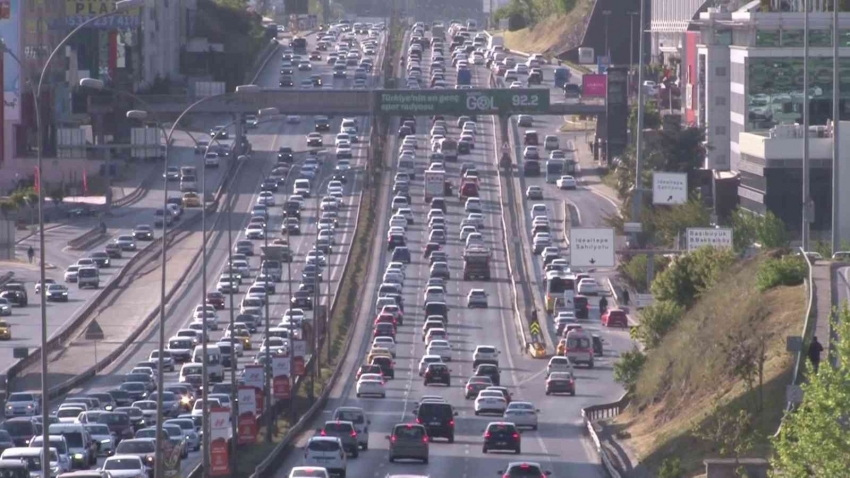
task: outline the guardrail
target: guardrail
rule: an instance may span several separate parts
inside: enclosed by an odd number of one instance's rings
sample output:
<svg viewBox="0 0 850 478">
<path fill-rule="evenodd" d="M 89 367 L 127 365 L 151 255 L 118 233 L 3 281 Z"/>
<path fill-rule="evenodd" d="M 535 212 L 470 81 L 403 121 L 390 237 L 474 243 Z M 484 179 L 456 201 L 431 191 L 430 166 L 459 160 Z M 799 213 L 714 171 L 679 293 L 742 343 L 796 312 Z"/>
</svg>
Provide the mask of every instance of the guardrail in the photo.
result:
<svg viewBox="0 0 850 478">
<path fill-rule="evenodd" d="M 582 409 L 582 418 L 584 421 L 585 427 L 593 442 L 601 463 L 610 478 L 621 478 L 621 475 L 614 465 L 608 453 L 607 449 L 603 447 L 593 422 L 600 419 L 607 418 L 612 418 L 620 414 L 624 410 L 628 404 L 630 399 L 627 393 L 618 400 L 614 402 L 589 406 Z"/>
</svg>

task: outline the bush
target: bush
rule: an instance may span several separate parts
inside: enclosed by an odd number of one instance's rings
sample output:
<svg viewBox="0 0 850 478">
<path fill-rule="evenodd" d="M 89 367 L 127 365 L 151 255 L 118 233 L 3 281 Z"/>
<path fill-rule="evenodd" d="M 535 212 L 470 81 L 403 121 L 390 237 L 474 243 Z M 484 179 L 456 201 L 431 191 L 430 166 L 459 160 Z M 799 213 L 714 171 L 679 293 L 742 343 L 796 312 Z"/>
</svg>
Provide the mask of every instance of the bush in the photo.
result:
<svg viewBox="0 0 850 478">
<path fill-rule="evenodd" d="M 613 373 L 615 381 L 623 386 L 629 392 L 633 392 L 639 377 L 647 358 L 645 354 L 636 348 L 632 350 L 623 353 L 618 361 L 614 363 Z"/>
<path fill-rule="evenodd" d="M 657 301 L 670 301 L 687 309 L 696 302 L 702 292 L 710 288 L 715 282 L 721 273 L 735 262 L 736 257 L 732 251 L 710 247 L 704 247 L 696 251 L 682 256 L 675 261 L 662 273 L 657 276 L 650 288 Z"/>
<path fill-rule="evenodd" d="M 761 265 L 757 274 L 757 286 L 759 290 L 763 292 L 777 286 L 792 286 L 801 284 L 804 280 L 808 273 L 808 267 L 804 259 L 800 256 L 795 256 L 787 255 L 778 259 L 768 259 Z"/>
<path fill-rule="evenodd" d="M 644 254 L 640 254 L 620 263 L 618 267 L 620 274 L 624 276 L 631 286 L 635 288 L 639 293 L 643 293 L 649 290 L 649 284 L 647 284 L 647 274 L 648 256 Z M 659 255 L 655 255 L 655 273 L 656 275 L 664 271 L 670 262 L 669 258 Z"/>
<path fill-rule="evenodd" d="M 679 457 L 669 457 L 664 460 L 659 468 L 657 478 L 682 478 L 684 474 Z"/>
<path fill-rule="evenodd" d="M 734 232 L 733 236 L 734 246 L 737 251 L 742 251 L 755 243 L 766 249 L 783 248 L 789 245 L 789 237 L 783 221 L 772 213 L 768 211 L 764 216 L 752 213 L 739 207 L 732 213 L 731 224 Z"/>
<path fill-rule="evenodd" d="M 654 348 L 659 344 L 666 334 L 676 326 L 686 310 L 681 306 L 669 301 L 658 301 L 653 304 L 643 309 L 640 313 L 641 320 L 639 325 L 631 330 L 631 334 L 633 338 L 642 342 L 648 350 Z"/>
</svg>

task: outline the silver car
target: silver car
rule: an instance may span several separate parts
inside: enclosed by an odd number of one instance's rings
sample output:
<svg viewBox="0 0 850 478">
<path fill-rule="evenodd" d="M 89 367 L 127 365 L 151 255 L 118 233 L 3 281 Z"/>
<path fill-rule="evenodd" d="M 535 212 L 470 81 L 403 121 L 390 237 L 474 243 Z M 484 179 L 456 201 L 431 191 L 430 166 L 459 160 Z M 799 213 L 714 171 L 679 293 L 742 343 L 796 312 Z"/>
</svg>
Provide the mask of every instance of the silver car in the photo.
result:
<svg viewBox="0 0 850 478">
<path fill-rule="evenodd" d="M 201 442 L 200 437 L 195 428 L 195 424 L 193 420 L 188 418 L 180 418 L 176 419 L 172 419 L 164 421 L 164 425 L 175 425 L 180 427 L 183 432 L 186 444 L 186 448 L 193 451 L 198 451 L 201 447 Z"/>
<path fill-rule="evenodd" d="M 429 447 L 427 431 L 424 426 L 417 424 L 398 424 L 393 427 L 392 435 L 386 437 L 390 440 L 389 451 L 389 462 L 394 462 L 398 459 L 410 459 L 419 460 L 426 464 L 429 462 Z"/>
</svg>

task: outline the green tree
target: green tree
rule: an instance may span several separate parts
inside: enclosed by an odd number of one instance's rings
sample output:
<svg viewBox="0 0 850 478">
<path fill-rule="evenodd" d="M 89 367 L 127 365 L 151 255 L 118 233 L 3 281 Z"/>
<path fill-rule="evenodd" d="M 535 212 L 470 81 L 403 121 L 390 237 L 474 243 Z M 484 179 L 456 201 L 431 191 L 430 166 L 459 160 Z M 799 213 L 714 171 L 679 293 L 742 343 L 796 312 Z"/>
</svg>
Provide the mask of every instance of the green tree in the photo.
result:
<svg viewBox="0 0 850 478">
<path fill-rule="evenodd" d="M 651 349 L 657 347 L 666 334 L 674 328 L 684 314 L 685 310 L 682 306 L 670 301 L 656 301 L 656 302 L 640 311 L 640 324 L 636 327 L 632 328 L 630 332 L 633 338 L 642 342 L 647 349 Z"/>
<path fill-rule="evenodd" d="M 649 222 L 654 233 L 654 243 L 665 246 L 677 247 L 676 241 L 681 235 L 685 234 L 687 229 L 693 227 L 708 227 L 710 223 L 710 213 L 700 200 L 691 200 L 684 204 L 659 208 L 645 215 L 645 223 Z"/>
<path fill-rule="evenodd" d="M 647 358 L 643 352 L 636 348 L 630 351 L 624 352 L 614 364 L 613 371 L 613 375 L 616 382 L 620 384 L 629 392 L 633 392 L 638 381 L 641 372 L 646 362 Z"/>
<path fill-rule="evenodd" d="M 649 285 L 647 282 L 647 276 L 648 256 L 645 254 L 639 254 L 619 262 L 618 271 L 639 293 L 646 293 L 649 289 Z M 664 271 L 670 262 L 668 257 L 660 255 L 654 255 L 655 273 L 658 274 Z"/>
<path fill-rule="evenodd" d="M 658 275 L 651 286 L 651 290 L 657 301 L 670 301 L 683 307 L 688 308 L 697 300 L 701 293 L 712 286 L 723 271 L 735 262 L 736 257 L 732 251 L 710 247 L 704 247 L 691 253 L 683 255 L 673 262 L 665 271 Z"/>
<path fill-rule="evenodd" d="M 759 437 L 758 432 L 755 428 L 753 417 L 746 409 L 733 409 L 726 403 L 716 403 L 705 421 L 693 427 L 692 433 L 712 444 L 722 457 L 733 457 L 737 462 L 752 450 Z"/>
<path fill-rule="evenodd" d="M 833 478 L 846 477 L 850 468 L 850 435 L 847 431 L 850 402 L 850 313 L 846 303 L 836 318 L 832 318 L 832 326 L 837 336 L 832 342 L 835 366 L 821 366 L 816 374 L 807 370 L 808 383 L 801 385 L 804 393 L 802 402 L 794 411 L 786 412 L 779 435 L 773 441 L 775 453 L 771 459 L 775 476 Z"/>
<path fill-rule="evenodd" d="M 763 292 L 777 286 L 792 286 L 802 284 L 805 278 L 808 274 L 808 265 L 802 256 L 792 255 L 787 255 L 777 259 L 773 258 L 768 259 L 759 267 L 756 280 L 758 289 Z"/>
<path fill-rule="evenodd" d="M 662 463 L 657 473 L 657 478 L 682 478 L 684 475 L 684 471 L 682 468 L 680 460 L 678 457 L 667 457 Z"/>
<path fill-rule="evenodd" d="M 769 211 L 762 216 L 743 209 L 739 207 L 734 210 L 730 219 L 733 230 L 733 244 L 735 248 L 739 252 L 756 243 L 767 249 L 788 247 L 790 239 L 783 221 Z"/>
</svg>

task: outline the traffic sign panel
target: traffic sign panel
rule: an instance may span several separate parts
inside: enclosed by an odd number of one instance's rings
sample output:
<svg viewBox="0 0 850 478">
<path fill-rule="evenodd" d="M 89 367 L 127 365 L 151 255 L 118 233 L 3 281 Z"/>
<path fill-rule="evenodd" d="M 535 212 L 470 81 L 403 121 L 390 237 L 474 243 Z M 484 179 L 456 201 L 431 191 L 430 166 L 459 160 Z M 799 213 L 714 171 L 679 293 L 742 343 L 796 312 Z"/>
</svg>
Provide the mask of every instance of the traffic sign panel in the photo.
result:
<svg viewBox="0 0 850 478">
<path fill-rule="evenodd" d="M 719 248 L 733 248 L 733 232 L 731 228 L 687 228 L 687 250 L 692 251 L 705 246 L 709 246 Z"/>
<path fill-rule="evenodd" d="M 569 241 L 570 251 L 570 261 L 572 267 L 614 267 L 615 263 L 614 258 L 614 232 L 612 228 L 571 228 Z"/>
<path fill-rule="evenodd" d="M 660 205 L 672 205 L 685 204 L 687 201 L 688 188 L 687 173 L 682 173 L 653 172 L 653 204 Z"/>
<path fill-rule="evenodd" d="M 428 115 L 445 114 L 443 115 L 490 114 L 537 113 L 548 111 L 550 104 L 549 89 L 535 88 L 523 89 L 481 89 L 424 91 L 420 90 L 391 90 L 375 94 L 375 109 L 376 113 L 395 114 Z"/>
</svg>

